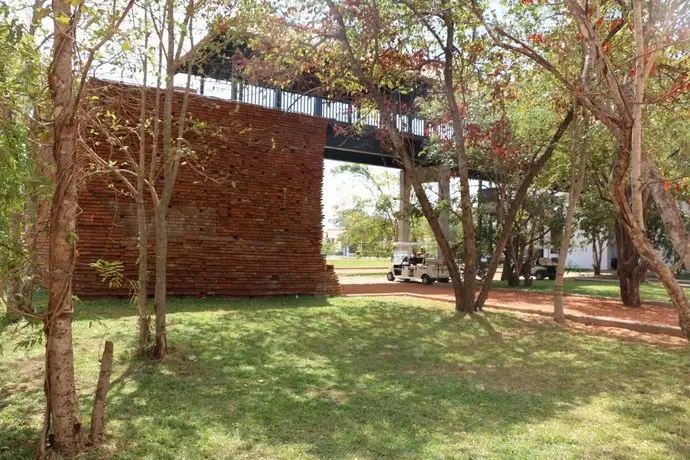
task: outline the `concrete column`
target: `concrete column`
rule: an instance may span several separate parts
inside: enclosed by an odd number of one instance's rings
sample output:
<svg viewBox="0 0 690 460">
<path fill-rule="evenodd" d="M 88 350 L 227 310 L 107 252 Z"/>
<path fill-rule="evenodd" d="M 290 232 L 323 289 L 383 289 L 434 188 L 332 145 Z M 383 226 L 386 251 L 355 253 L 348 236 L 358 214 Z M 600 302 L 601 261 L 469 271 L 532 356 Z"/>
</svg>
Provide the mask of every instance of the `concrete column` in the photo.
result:
<svg viewBox="0 0 690 460">
<path fill-rule="evenodd" d="M 444 168 L 439 169 L 438 188 L 439 202 L 449 198 L 450 194 L 450 173 Z M 450 242 L 450 221 L 448 211 L 440 213 L 439 222 L 446 238 Z M 440 248 L 437 244 L 437 257 L 441 258 L 441 253 Z"/>
<path fill-rule="evenodd" d="M 398 242 L 409 242 L 410 238 L 410 230 L 409 209 L 411 188 L 411 184 L 409 180 L 408 175 L 404 169 L 401 168 L 399 178 L 400 192 L 399 209 L 400 217 L 398 221 Z"/>
</svg>

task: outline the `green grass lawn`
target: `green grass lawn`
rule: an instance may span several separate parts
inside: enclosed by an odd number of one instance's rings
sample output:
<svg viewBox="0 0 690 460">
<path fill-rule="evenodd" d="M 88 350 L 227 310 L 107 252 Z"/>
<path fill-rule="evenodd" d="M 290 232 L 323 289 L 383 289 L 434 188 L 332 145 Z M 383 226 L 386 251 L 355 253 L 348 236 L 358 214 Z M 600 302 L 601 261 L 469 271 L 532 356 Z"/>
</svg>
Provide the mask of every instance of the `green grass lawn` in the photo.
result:
<svg viewBox="0 0 690 460">
<path fill-rule="evenodd" d="M 371 268 L 388 267 L 391 263 L 389 258 L 328 258 L 326 263 L 334 265 L 335 268 Z"/>
<path fill-rule="evenodd" d="M 564 289 L 567 294 L 575 294 L 614 298 L 620 299 L 620 290 L 617 282 L 595 281 L 569 280 L 567 278 L 564 282 Z M 643 300 L 652 301 L 663 301 L 668 302 L 669 298 L 664 288 L 658 283 L 643 283 L 640 288 L 640 294 Z M 516 286 L 510 289 L 519 289 L 531 291 L 543 291 L 552 292 L 554 287 L 554 281 L 548 280 L 533 280 L 533 286 L 529 287 Z M 506 281 L 494 281 L 493 286 L 497 288 L 507 288 L 509 287 Z M 686 292 L 690 295 L 690 289 L 686 288 Z"/>
<path fill-rule="evenodd" d="M 567 331 L 550 323 L 540 323 L 496 311 L 471 318 L 455 316 L 447 305 L 433 302 L 372 298 L 292 298 L 279 299 L 170 301 L 169 340 L 175 351 L 161 364 L 133 358 L 136 320 L 125 301 L 89 302 L 79 308 L 74 327 L 78 384 L 85 424 L 98 370 L 98 353 L 105 337 L 115 341 L 115 360 L 107 411 L 109 440 L 103 448 L 82 458 L 167 459 L 226 458 L 331 458 L 335 459 L 422 458 L 688 458 L 690 443 L 690 387 L 687 380 L 690 358 L 687 348 L 662 347 Z M 0 458 L 29 458 L 42 413 L 42 363 L 39 345 L 27 351 L 14 350 L 15 339 L 0 336 L 5 352 L 0 358 Z"/>
</svg>

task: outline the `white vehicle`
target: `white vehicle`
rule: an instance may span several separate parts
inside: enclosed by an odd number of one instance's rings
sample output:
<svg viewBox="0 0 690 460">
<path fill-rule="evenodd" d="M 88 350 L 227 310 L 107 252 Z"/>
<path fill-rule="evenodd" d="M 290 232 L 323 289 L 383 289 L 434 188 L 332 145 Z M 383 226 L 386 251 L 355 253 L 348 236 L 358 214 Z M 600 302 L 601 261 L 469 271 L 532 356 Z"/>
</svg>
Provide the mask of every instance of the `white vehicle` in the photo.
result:
<svg viewBox="0 0 690 460">
<path fill-rule="evenodd" d="M 555 280 L 556 276 L 556 268 L 558 264 L 558 258 L 552 258 L 538 257 L 535 262 L 532 268 L 530 273 L 538 280 L 542 280 L 547 278 L 551 280 Z"/>
<path fill-rule="evenodd" d="M 399 279 L 406 281 L 420 281 L 424 284 L 431 284 L 436 281 L 445 283 L 449 282 L 450 278 L 447 266 L 440 259 L 427 255 L 424 251 L 421 244 L 417 243 L 400 243 L 395 243 L 395 247 L 390 270 L 387 274 L 387 280 L 392 281 Z"/>
</svg>

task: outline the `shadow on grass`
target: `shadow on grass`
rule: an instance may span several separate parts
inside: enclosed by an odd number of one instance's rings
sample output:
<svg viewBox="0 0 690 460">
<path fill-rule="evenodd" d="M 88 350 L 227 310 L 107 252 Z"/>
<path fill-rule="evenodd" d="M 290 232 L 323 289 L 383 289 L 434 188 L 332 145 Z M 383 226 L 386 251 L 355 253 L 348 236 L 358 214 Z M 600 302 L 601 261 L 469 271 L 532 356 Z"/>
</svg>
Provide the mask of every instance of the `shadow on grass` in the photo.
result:
<svg viewBox="0 0 690 460">
<path fill-rule="evenodd" d="M 678 357 L 652 348 L 574 335 L 556 327 L 542 326 L 499 313 L 460 318 L 451 313 L 383 300 L 368 300 L 365 306 L 328 308 L 332 301 L 322 298 L 297 299 L 233 301 L 180 302 L 171 304 L 169 339 L 178 349 L 161 365 L 143 361 L 128 361 L 129 367 L 114 381 L 109 398 L 110 421 L 119 439 L 126 439 L 123 458 L 164 458 L 181 457 L 291 456 L 291 451 L 323 458 L 363 457 L 367 458 L 434 457 L 433 446 L 455 444 L 450 456 L 466 456 L 474 453 L 459 441 L 467 436 L 507 433 L 526 423 L 538 423 L 579 407 L 604 394 L 643 385 L 646 391 L 660 391 L 669 384 L 668 372 L 678 365 Z M 685 410 L 648 411 L 650 402 L 627 404 L 623 397 L 619 411 L 643 423 L 664 423 L 684 436 L 659 435 L 673 453 L 683 454 L 690 446 Z M 196 315 L 202 309 L 213 314 Z"/>
<path fill-rule="evenodd" d="M 228 298 L 214 297 L 202 299 L 192 298 L 178 298 L 174 297 L 168 299 L 168 313 L 197 312 L 220 310 L 270 310 L 307 307 L 311 308 L 318 307 L 332 307 L 329 297 L 305 295 L 280 297 L 260 297 L 242 298 L 232 297 Z M 75 321 L 124 318 L 137 315 L 137 306 L 129 304 L 129 299 L 119 298 L 107 298 L 103 299 L 83 299 L 75 305 Z M 153 298 L 150 298 L 148 304 L 151 315 L 153 315 Z"/>
</svg>

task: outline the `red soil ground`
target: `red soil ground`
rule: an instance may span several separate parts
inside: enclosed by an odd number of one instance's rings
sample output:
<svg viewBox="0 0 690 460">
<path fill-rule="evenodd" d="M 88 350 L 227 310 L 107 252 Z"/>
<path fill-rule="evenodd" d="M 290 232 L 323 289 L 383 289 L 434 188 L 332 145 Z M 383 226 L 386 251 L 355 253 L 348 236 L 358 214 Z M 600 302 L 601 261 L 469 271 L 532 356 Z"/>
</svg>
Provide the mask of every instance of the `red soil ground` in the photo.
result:
<svg viewBox="0 0 690 460">
<path fill-rule="evenodd" d="M 565 312 L 582 315 L 617 319 L 657 325 L 678 326 L 678 313 L 673 307 L 645 304 L 639 307 L 626 307 L 621 302 L 614 299 L 608 299 L 569 295 L 564 298 Z M 351 284 L 342 276 L 340 280 L 345 295 L 408 295 L 421 296 L 432 299 L 452 302 L 454 298 L 453 294 L 446 285 L 425 285 L 413 282 L 405 283 L 401 282 L 369 283 L 365 284 L 360 282 Z M 505 289 L 492 289 L 486 306 L 504 307 L 551 313 L 553 309 L 553 295 L 548 293 L 521 292 Z"/>
</svg>

